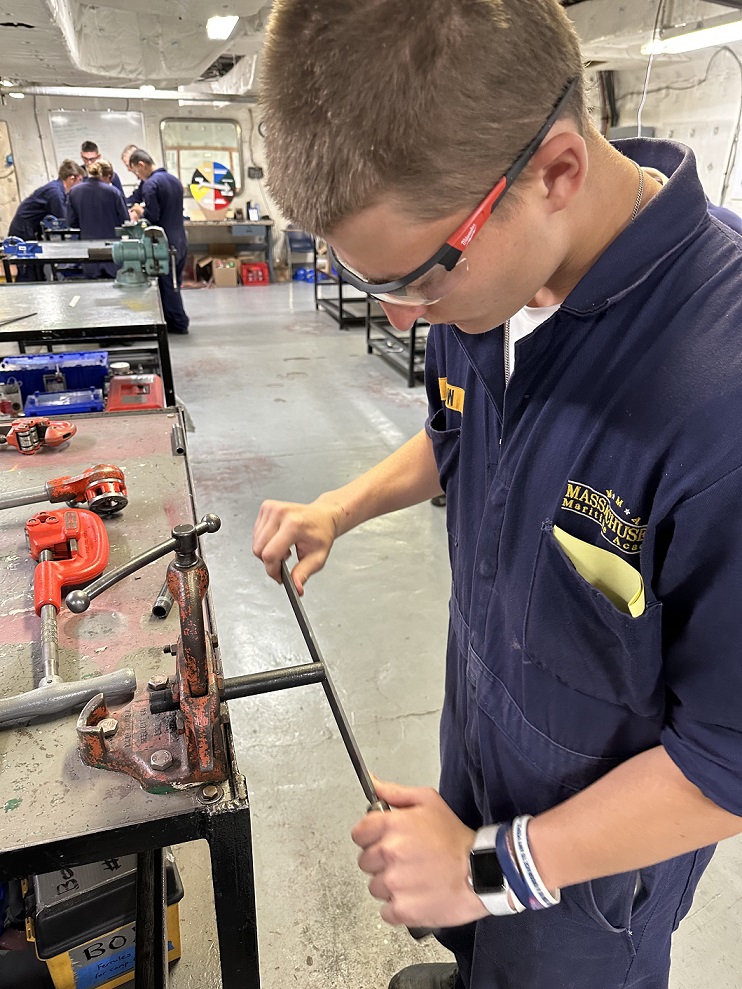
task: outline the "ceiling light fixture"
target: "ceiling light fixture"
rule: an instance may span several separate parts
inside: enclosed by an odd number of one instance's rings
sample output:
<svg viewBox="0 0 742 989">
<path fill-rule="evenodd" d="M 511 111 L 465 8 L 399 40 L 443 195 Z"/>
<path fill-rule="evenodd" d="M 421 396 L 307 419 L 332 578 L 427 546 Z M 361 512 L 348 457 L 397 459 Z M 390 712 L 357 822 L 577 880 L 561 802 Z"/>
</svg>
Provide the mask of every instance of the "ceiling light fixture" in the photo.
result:
<svg viewBox="0 0 742 989">
<path fill-rule="evenodd" d="M 208 19 L 206 27 L 207 35 L 210 40 L 217 41 L 224 41 L 228 40 L 237 24 L 240 16 L 234 15 L 227 16 L 213 16 Z"/>
<path fill-rule="evenodd" d="M 21 92 L 17 92 L 13 91 L 14 92 L 9 92 L 8 94 L 11 98 L 18 99 L 23 99 L 25 98 L 25 94 Z"/>
<path fill-rule="evenodd" d="M 716 47 L 742 40 L 742 19 L 736 19 L 704 28 L 700 28 L 670 37 L 662 37 L 643 45 L 641 50 L 643 55 L 679 54 L 698 50 L 709 47 Z"/>
<path fill-rule="evenodd" d="M 152 85 L 145 85 L 140 85 L 139 89 L 143 96 L 153 95 L 156 91 L 156 87 Z"/>
</svg>

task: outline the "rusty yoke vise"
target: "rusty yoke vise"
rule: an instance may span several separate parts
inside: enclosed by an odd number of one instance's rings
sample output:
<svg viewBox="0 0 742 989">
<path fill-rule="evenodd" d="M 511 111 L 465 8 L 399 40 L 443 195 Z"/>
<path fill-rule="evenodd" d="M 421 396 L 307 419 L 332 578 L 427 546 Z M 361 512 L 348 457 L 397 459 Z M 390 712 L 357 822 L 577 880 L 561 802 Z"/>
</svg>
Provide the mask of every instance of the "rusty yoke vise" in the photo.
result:
<svg viewBox="0 0 742 989">
<path fill-rule="evenodd" d="M 67 606 L 75 613 L 83 613 L 95 597 L 127 576 L 171 552 L 176 552 L 168 567 L 167 585 L 179 607 L 180 635 L 177 643 L 166 647 L 165 651 L 176 655 L 176 673 L 168 692 L 173 699 L 172 709 L 154 714 L 150 708 L 150 692 L 168 686 L 167 678 L 153 678 L 148 688 L 120 709 L 108 708 L 109 700 L 103 691 L 91 699 L 80 715 L 77 726 L 80 754 L 86 765 L 131 774 L 146 790 L 162 792 L 178 784 L 214 783 L 227 779 L 227 758 L 220 712 L 223 678 L 215 656 L 216 641 L 207 633 L 203 602 L 209 586 L 208 570 L 198 553 L 198 537 L 208 532 L 216 532 L 222 524 L 216 515 L 208 515 L 197 525 L 179 525 L 173 529 L 170 539 L 141 554 L 118 569 L 102 576 L 83 591 L 72 591 L 66 598 Z"/>
</svg>

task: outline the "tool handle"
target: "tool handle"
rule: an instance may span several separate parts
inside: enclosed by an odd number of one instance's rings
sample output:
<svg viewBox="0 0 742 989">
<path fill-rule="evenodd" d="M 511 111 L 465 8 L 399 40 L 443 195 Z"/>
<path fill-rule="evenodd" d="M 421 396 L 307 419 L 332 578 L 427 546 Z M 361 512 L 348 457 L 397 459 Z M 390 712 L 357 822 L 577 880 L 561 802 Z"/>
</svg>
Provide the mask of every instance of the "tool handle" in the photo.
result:
<svg viewBox="0 0 742 989">
<path fill-rule="evenodd" d="M 67 595 L 65 600 L 68 608 L 75 613 L 82 613 L 87 610 L 92 600 L 124 578 L 173 551 L 179 552 L 185 543 L 189 547 L 198 537 L 208 532 L 216 532 L 221 526 L 221 520 L 215 515 L 210 514 L 204 517 L 198 525 L 183 525 L 172 529 L 172 538 L 140 554 L 117 569 L 105 574 L 88 586 L 84 591 L 76 590 Z"/>
<path fill-rule="evenodd" d="M 423 927 L 407 927 L 409 934 L 416 940 L 421 940 L 430 936 L 435 933 L 434 929 Z M 367 813 L 378 812 L 387 812 L 391 810 L 390 805 L 385 800 L 378 799 L 370 804 L 367 809 Z"/>
</svg>

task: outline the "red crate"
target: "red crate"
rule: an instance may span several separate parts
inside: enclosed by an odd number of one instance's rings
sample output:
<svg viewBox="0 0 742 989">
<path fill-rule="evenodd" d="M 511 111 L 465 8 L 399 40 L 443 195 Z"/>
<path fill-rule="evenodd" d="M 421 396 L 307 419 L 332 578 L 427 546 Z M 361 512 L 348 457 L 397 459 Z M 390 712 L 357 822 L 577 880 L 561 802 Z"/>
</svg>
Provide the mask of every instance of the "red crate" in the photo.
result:
<svg viewBox="0 0 742 989">
<path fill-rule="evenodd" d="M 263 262 L 243 262 L 241 266 L 241 279 L 243 285 L 265 285 L 269 284 L 269 269 L 267 263 Z"/>
</svg>

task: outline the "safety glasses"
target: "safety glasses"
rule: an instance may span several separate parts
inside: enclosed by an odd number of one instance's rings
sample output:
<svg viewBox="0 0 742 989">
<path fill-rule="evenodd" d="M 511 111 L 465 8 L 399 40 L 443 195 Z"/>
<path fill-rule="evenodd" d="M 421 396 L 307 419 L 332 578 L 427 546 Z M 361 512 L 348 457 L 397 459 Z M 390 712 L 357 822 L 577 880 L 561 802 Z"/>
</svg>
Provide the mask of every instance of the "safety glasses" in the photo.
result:
<svg viewBox="0 0 742 989">
<path fill-rule="evenodd" d="M 406 276 L 386 283 L 369 281 L 339 258 L 336 252 L 330 250 L 335 267 L 345 280 L 356 288 L 369 294 L 379 301 L 408 306 L 428 306 L 440 301 L 457 287 L 468 271 L 468 265 L 464 252 L 534 155 L 559 117 L 576 86 L 578 76 L 570 81 L 540 130 L 482 202 L 432 257 Z"/>
</svg>

